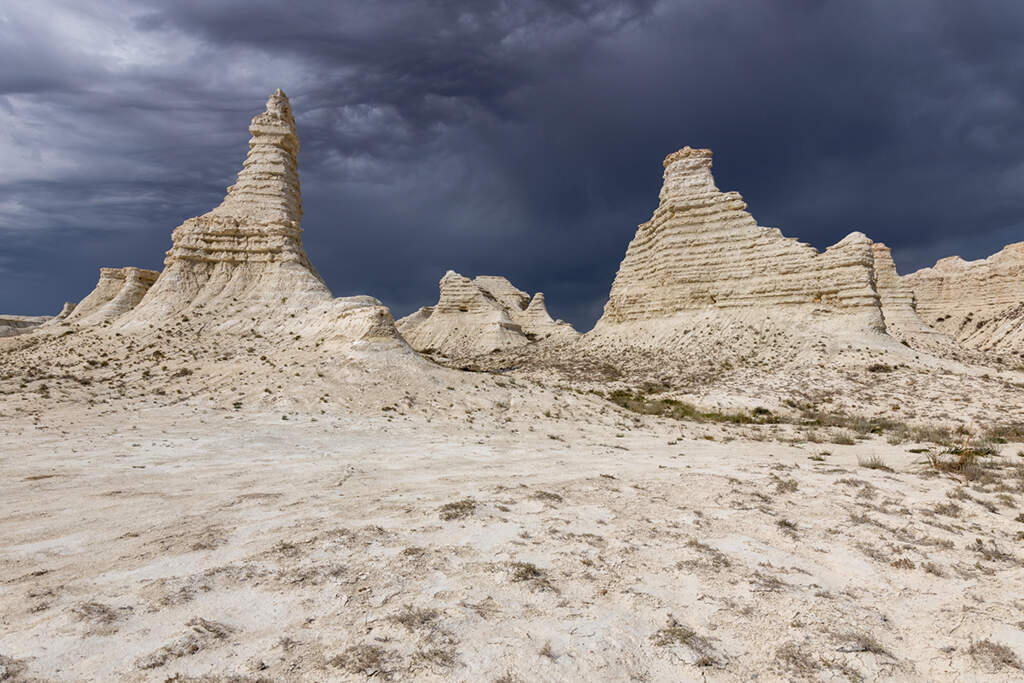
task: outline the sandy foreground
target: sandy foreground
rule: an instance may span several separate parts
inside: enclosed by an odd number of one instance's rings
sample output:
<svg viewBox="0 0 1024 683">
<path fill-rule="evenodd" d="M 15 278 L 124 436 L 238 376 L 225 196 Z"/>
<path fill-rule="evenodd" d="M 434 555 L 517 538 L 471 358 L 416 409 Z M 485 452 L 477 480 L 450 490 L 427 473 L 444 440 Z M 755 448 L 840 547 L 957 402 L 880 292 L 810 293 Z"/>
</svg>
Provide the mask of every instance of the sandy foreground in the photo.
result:
<svg viewBox="0 0 1024 683">
<path fill-rule="evenodd" d="M 70 406 L 38 417 L 4 417 L 0 433 L 0 680 L 236 681 L 415 680 L 518 681 L 618 680 L 1021 680 L 1018 653 L 1024 652 L 1024 459 L 1020 443 L 1003 445 L 995 482 L 972 482 L 929 471 L 914 444 L 892 445 L 878 437 L 846 445 L 785 440 L 785 426 L 733 427 L 631 415 L 616 408 L 600 419 L 463 420 L 402 416 L 309 415 L 167 406 L 104 414 Z M 894 471 L 864 467 L 874 457 Z"/>
</svg>

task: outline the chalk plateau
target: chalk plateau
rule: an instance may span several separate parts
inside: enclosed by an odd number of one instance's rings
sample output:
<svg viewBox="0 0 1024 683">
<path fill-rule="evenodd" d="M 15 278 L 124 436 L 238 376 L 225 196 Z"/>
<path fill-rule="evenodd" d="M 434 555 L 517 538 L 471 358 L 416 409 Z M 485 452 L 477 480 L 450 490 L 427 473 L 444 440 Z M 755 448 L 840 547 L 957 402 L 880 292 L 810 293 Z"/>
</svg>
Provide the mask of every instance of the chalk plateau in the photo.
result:
<svg viewBox="0 0 1024 683">
<path fill-rule="evenodd" d="M 1024 242 L 1016 242 L 983 260 L 967 261 L 957 256 L 940 259 L 934 266 L 922 269 L 901 278 L 914 294 L 917 313 L 931 326 L 953 337 L 964 347 L 1002 354 L 1024 354 Z"/>
<path fill-rule="evenodd" d="M 465 358 L 528 345 L 532 342 L 552 339 L 561 341 L 575 339 L 579 335 L 567 322 L 553 320 L 546 309 L 544 294 L 539 292 L 531 296 L 515 287 L 505 277 L 481 276 L 471 279 L 449 270 L 441 280 L 439 301 L 435 306 L 425 307 L 398 321 L 397 326 L 404 338 L 418 351 L 438 353 L 449 358 Z"/>
</svg>

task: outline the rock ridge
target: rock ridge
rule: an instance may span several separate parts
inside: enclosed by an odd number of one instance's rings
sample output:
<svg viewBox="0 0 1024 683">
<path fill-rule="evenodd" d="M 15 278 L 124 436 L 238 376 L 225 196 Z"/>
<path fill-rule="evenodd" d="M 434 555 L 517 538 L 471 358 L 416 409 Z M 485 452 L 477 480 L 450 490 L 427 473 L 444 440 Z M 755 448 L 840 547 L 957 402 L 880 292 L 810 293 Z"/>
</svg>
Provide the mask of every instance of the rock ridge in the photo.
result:
<svg viewBox="0 0 1024 683">
<path fill-rule="evenodd" d="M 620 323 L 669 317 L 680 312 L 730 308 L 801 305 L 831 315 L 858 316 L 860 326 L 877 332 L 884 329 L 872 275 L 874 256 L 870 239 L 856 231 L 822 253 L 796 239 L 784 237 L 778 229 L 758 226 L 739 193 L 719 191 L 711 173 L 711 150 L 684 148 L 666 157 L 659 204 L 650 220 L 640 225 L 617 274 L 598 328 Z"/>
<path fill-rule="evenodd" d="M 913 291 L 917 313 L 930 325 L 954 338 L 965 347 L 988 352 L 1017 354 L 1024 353 L 1024 242 L 1017 242 L 984 259 L 966 261 L 956 255 L 941 259 L 932 267 L 924 268 L 903 277 L 902 281 Z"/>
<path fill-rule="evenodd" d="M 523 346 L 545 339 L 574 339 L 579 335 L 567 322 L 553 320 L 547 310 L 543 293 L 539 292 L 531 296 L 515 287 L 506 278 L 498 276 L 481 276 L 471 279 L 449 269 L 439 282 L 440 294 L 437 305 L 424 307 L 397 322 L 398 329 L 412 347 L 419 351 L 439 353 L 450 358 L 465 358 Z"/>
</svg>

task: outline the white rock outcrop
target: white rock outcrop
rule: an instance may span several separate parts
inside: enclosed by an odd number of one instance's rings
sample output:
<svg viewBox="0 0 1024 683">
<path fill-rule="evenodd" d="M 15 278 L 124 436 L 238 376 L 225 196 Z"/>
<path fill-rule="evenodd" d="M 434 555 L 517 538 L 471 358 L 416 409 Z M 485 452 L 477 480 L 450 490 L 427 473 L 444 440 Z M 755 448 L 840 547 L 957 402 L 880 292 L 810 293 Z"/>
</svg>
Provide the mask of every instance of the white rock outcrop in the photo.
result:
<svg viewBox="0 0 1024 683">
<path fill-rule="evenodd" d="M 738 192 L 720 192 L 711 173 L 712 151 L 686 147 L 666 157 L 658 207 L 649 221 L 640 225 L 615 278 L 604 313 L 587 337 L 592 344 L 660 349 L 715 344 L 735 347 L 736 355 L 756 353 L 763 344 L 757 338 L 770 339 L 783 354 L 795 347 L 782 339 L 804 336 L 817 340 L 857 339 L 885 345 L 887 330 L 910 343 L 934 337 L 910 307 L 906 291 L 899 289 L 889 250 L 856 231 L 823 252 L 782 234 L 778 229 L 758 226 Z"/>
<path fill-rule="evenodd" d="M 424 307 L 397 322 L 398 329 L 413 348 L 425 352 L 435 352 L 451 358 L 470 357 L 522 346 L 545 339 L 574 339 L 579 335 L 568 323 L 553 320 L 547 311 L 543 293 L 537 293 L 533 297 L 515 287 L 506 278 L 495 276 L 481 276 L 471 279 L 449 270 L 440 281 L 440 297 L 436 306 Z"/>
<path fill-rule="evenodd" d="M 1024 353 L 1024 241 L 1005 246 L 1000 252 L 983 259 L 968 262 L 956 255 L 941 259 L 932 267 L 922 269 L 903 277 L 902 281 L 913 291 L 917 313 L 930 325 L 954 338 L 964 347 L 998 353 Z"/>
<path fill-rule="evenodd" d="M 46 316 L 0 315 L 0 337 L 9 337 L 24 334 L 32 331 L 53 318 Z"/>
<path fill-rule="evenodd" d="M 62 318 L 58 316 L 57 320 L 83 325 L 93 325 L 115 320 L 134 308 L 141 300 L 160 274 L 156 271 L 130 267 L 120 268 L 101 268 L 99 280 L 91 292 Z"/>
<path fill-rule="evenodd" d="M 279 89 L 268 98 L 265 111 L 252 119 L 248 154 L 235 184 L 229 187 L 222 203 L 206 214 L 188 219 L 172 233 L 172 247 L 166 254 L 165 267 L 138 305 L 117 321 L 117 328 L 128 331 L 168 325 L 184 320 L 201 319 L 209 332 L 247 333 L 256 330 L 269 335 L 314 337 L 324 341 L 335 338 L 344 347 L 353 342 L 385 342 L 410 351 L 397 333 L 389 310 L 373 297 L 358 296 L 335 299 L 307 257 L 301 239 L 302 204 L 297 167 L 299 141 L 288 97 Z"/>
<path fill-rule="evenodd" d="M 878 293 L 886 332 L 898 340 L 912 347 L 937 353 L 947 353 L 955 347 L 955 341 L 948 335 L 926 324 L 917 313 L 914 306 L 914 293 L 908 284 L 898 274 L 889 247 L 882 243 L 873 243 L 875 287 Z"/>
</svg>

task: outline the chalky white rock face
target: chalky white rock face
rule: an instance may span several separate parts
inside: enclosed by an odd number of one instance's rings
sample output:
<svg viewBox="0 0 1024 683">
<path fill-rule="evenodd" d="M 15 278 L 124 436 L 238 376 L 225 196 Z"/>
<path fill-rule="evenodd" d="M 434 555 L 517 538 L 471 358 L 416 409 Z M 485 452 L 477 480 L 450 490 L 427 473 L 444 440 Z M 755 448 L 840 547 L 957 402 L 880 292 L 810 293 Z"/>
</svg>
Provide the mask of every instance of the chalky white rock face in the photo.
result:
<svg viewBox="0 0 1024 683">
<path fill-rule="evenodd" d="M 187 220 L 172 233 L 173 246 L 167 253 L 163 272 L 132 318 L 150 322 L 198 308 L 223 311 L 239 308 L 238 304 L 266 307 L 287 297 L 299 296 L 305 299 L 330 300 L 332 295 L 312 266 L 302 247 L 300 222 L 302 209 L 297 167 L 298 139 L 289 101 L 282 91 L 278 90 L 268 99 L 265 112 L 253 118 L 249 128 L 251 135 L 248 154 L 236 183 L 227 189 L 227 195 L 220 205 L 204 215 Z"/>
<path fill-rule="evenodd" d="M 898 350 L 897 339 L 917 348 L 945 348 L 950 342 L 923 324 L 912 310 L 910 292 L 901 287 L 887 247 L 876 244 L 857 231 L 822 252 L 772 229 L 757 225 L 738 192 L 720 192 L 711 174 L 711 150 L 685 147 L 664 160 L 664 179 L 658 207 L 649 221 L 640 225 L 616 276 L 602 317 L 586 338 L 587 345 L 608 351 L 623 347 L 672 351 L 675 355 L 697 357 L 703 354 L 780 362 L 804 353 L 804 358 L 850 343 Z"/>
<path fill-rule="evenodd" d="M 9 337 L 28 333 L 52 319 L 47 316 L 0 315 L 0 337 Z"/>
<path fill-rule="evenodd" d="M 72 306 L 65 316 L 63 312 L 54 320 L 83 325 L 93 325 L 115 320 L 134 308 L 142 299 L 159 275 L 157 271 L 148 270 L 132 267 L 121 268 L 101 268 L 98 282 L 94 289 L 76 306 Z M 67 311 L 68 304 L 64 304 Z"/>
<path fill-rule="evenodd" d="M 853 233 L 821 254 L 809 245 L 784 237 L 778 229 L 758 226 L 739 193 L 718 191 L 711 173 L 711 150 L 685 148 L 667 156 L 659 205 L 650 221 L 640 225 L 618 272 L 598 328 L 635 321 L 667 318 L 679 313 L 712 309 L 802 307 L 823 316 L 856 318 L 856 326 L 879 331 L 883 329 L 878 296 L 872 281 L 873 253 L 870 240 L 860 233 Z"/>
<path fill-rule="evenodd" d="M 62 307 L 62 309 L 55 318 L 55 320 L 63 320 L 67 318 L 73 312 L 77 306 L 77 302 L 65 302 Z"/>
<path fill-rule="evenodd" d="M 955 341 L 948 335 L 926 324 L 919 316 L 914 307 L 914 293 L 905 280 L 899 276 L 893 261 L 890 248 L 882 243 L 873 243 L 875 285 L 880 299 L 886 332 L 898 340 L 914 348 L 945 354 L 955 348 Z"/>
<path fill-rule="evenodd" d="M 449 270 L 440 282 L 440 297 L 436 306 L 426 307 L 398 321 L 398 329 L 414 349 L 437 352 L 451 358 L 469 357 L 522 346 L 544 339 L 575 339 L 578 335 L 568 323 L 552 320 L 546 309 L 543 292 L 532 296 L 514 287 L 506 278 L 495 276 L 481 276 L 471 279 Z"/>
<path fill-rule="evenodd" d="M 237 179 L 220 205 L 204 215 L 189 219 L 174 230 L 162 273 L 137 306 L 117 321 L 116 328 L 129 331 L 172 325 L 188 320 L 201 320 L 209 332 L 252 333 L 289 337 L 313 337 L 322 343 L 334 341 L 347 351 L 353 342 L 382 343 L 408 355 L 414 355 L 395 330 L 391 312 L 376 299 L 364 295 L 335 299 L 307 257 L 301 239 L 302 204 L 297 167 L 299 141 L 289 100 L 280 88 L 269 97 L 264 112 L 251 119 L 249 152 Z"/>
<path fill-rule="evenodd" d="M 968 262 L 956 256 L 941 259 L 933 267 L 921 269 L 902 278 L 915 295 L 917 313 L 930 325 L 952 336 L 965 347 L 997 353 L 1024 353 L 1024 241 L 1008 245 L 989 258 Z"/>
</svg>

